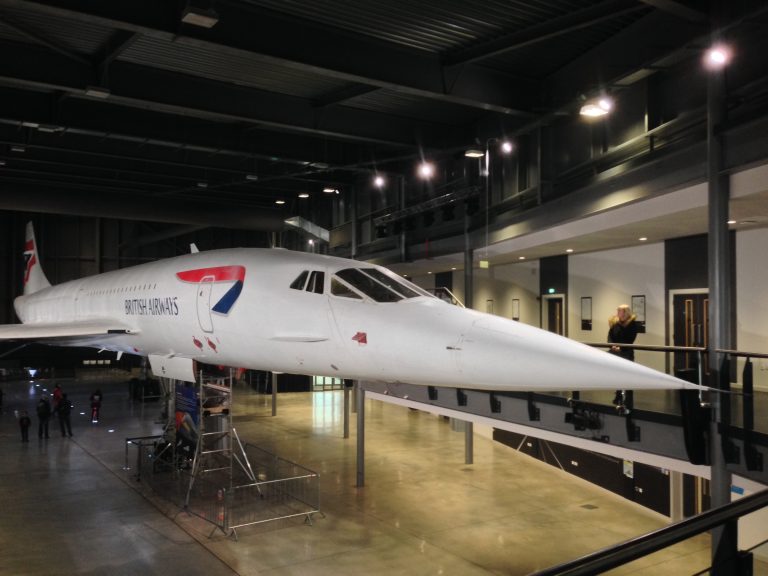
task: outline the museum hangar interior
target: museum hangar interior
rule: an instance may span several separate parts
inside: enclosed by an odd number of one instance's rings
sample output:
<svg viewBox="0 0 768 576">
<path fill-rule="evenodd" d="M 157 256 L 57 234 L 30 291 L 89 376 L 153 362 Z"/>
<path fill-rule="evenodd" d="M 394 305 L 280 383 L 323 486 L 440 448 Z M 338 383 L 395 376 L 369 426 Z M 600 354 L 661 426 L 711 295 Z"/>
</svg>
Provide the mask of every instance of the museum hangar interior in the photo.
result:
<svg viewBox="0 0 768 576">
<path fill-rule="evenodd" d="M 704 399 L 721 409 L 717 441 L 672 393 L 637 392 L 631 415 L 616 413 L 608 392 L 515 393 L 497 396 L 473 390 L 371 384 L 365 389 L 368 467 L 362 488 L 352 440 L 341 438 L 344 384 L 283 375 L 280 387 L 265 374 L 246 374 L 236 386 L 231 420 L 242 438 L 319 471 L 321 502 L 313 524 L 267 523 L 239 532 L 239 541 L 205 527 L 137 487 L 124 457 L 126 438 L 157 434 L 159 408 L 103 386 L 116 429 L 76 422 L 73 443 L 22 451 L 13 410 L 33 407 L 40 388 L 28 381 L 26 367 L 45 370 L 44 388 L 57 378 L 84 405 L 98 379 L 141 369 L 138 359 L 93 350 L 1 343 L 5 493 L 18 492 L 20 506 L 1 522 L 0 571 L 51 574 L 44 541 L 63 531 L 62 571 L 74 573 L 166 573 L 170 566 L 219 574 L 380 573 L 524 574 L 579 557 L 698 514 L 743 495 L 759 494 L 765 482 L 768 307 L 761 290 L 768 280 L 762 261 L 768 241 L 768 71 L 763 63 L 768 8 L 758 1 L 633 0 L 500 2 L 314 2 L 262 0 L 138 0 L 128 3 L 75 0 L 0 0 L 0 270 L 1 322 L 17 323 L 13 300 L 21 292 L 25 225 L 33 221 L 42 265 L 53 284 L 187 253 L 233 247 L 277 247 L 379 263 L 453 302 L 595 344 L 605 343 L 609 317 L 626 301 L 642 322 L 637 363 L 734 392 Z M 764 510 L 707 533 L 618 569 L 628 572 L 695 573 L 722 559 L 768 574 Z M 272 417 L 267 389 L 294 390 Z M 703 348 L 707 354 L 664 350 L 669 346 Z M 98 505 L 88 500 L 88 485 L 98 494 Z M 665 442 L 670 428 L 679 442 Z"/>
</svg>

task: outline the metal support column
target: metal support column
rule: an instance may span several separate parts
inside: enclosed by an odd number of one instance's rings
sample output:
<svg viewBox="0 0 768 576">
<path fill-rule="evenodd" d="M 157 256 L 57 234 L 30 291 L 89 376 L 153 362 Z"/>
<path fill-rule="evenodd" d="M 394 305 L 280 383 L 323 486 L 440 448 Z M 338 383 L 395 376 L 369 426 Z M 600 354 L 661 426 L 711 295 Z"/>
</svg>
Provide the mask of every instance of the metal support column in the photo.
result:
<svg viewBox="0 0 768 576">
<path fill-rule="evenodd" d="M 709 335 L 708 348 L 710 375 L 709 386 L 720 387 L 729 374 L 722 374 L 724 355 L 716 353 L 715 349 L 731 349 L 731 309 L 730 248 L 728 224 L 729 206 L 729 176 L 724 173 L 723 126 L 725 118 L 725 69 L 710 70 L 707 80 L 707 162 L 709 217 L 708 251 L 709 261 L 708 279 L 709 285 Z M 728 470 L 718 427 L 722 419 L 722 401 L 721 394 L 714 393 L 711 401 L 713 418 L 710 425 L 711 504 L 714 508 L 730 502 L 731 474 Z M 712 576 L 732 574 L 738 554 L 736 521 L 732 521 L 712 530 Z M 719 40 L 718 25 L 719 10 L 723 9 L 720 2 L 712 2 L 713 12 L 711 16 L 713 45 Z"/>
<path fill-rule="evenodd" d="M 464 303 L 467 308 L 473 308 L 473 252 L 468 231 L 465 231 L 464 271 Z"/>
<path fill-rule="evenodd" d="M 402 222 L 402 227 L 399 236 L 398 243 L 400 262 L 408 262 L 408 257 L 407 234 L 405 228 L 405 222 Z M 398 179 L 398 205 L 400 210 L 404 210 L 406 206 L 405 180 L 403 176 Z"/>
<path fill-rule="evenodd" d="M 357 406 L 357 478 L 356 487 L 363 487 L 365 475 L 364 468 L 364 450 L 365 432 L 364 411 L 365 391 L 360 387 L 360 383 L 356 382 L 357 396 L 356 400 Z"/>
<path fill-rule="evenodd" d="M 352 187 L 349 201 L 350 201 L 351 232 L 351 259 L 356 259 L 358 248 L 358 220 L 357 213 L 358 215 L 357 204 L 357 187 Z"/>
<path fill-rule="evenodd" d="M 670 485 L 670 518 L 672 522 L 677 522 L 684 519 L 683 505 L 684 505 L 683 473 L 675 471 L 670 471 L 669 479 Z"/>
<path fill-rule="evenodd" d="M 465 423 L 465 465 L 473 464 L 473 422 L 467 421 Z"/>
<path fill-rule="evenodd" d="M 343 438 L 345 439 L 349 438 L 350 433 L 349 429 L 350 415 L 350 388 L 347 384 L 347 381 L 343 381 L 343 386 Z"/>
<path fill-rule="evenodd" d="M 272 404 L 272 416 L 277 416 L 277 395 L 278 377 L 278 373 L 272 372 L 271 379 Z"/>
</svg>

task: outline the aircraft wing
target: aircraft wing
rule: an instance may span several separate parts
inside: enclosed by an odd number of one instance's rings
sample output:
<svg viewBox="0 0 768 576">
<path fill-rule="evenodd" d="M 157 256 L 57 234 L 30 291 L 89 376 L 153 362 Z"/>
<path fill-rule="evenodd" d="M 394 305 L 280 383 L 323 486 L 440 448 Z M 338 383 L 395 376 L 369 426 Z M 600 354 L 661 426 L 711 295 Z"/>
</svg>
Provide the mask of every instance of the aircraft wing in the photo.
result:
<svg viewBox="0 0 768 576">
<path fill-rule="evenodd" d="M 4 325 L 0 325 L 0 341 L 29 340 L 35 341 L 54 340 L 76 340 L 86 338 L 136 333 L 132 328 L 119 322 L 108 320 L 88 320 L 84 321 L 57 323 L 35 323 Z"/>
</svg>

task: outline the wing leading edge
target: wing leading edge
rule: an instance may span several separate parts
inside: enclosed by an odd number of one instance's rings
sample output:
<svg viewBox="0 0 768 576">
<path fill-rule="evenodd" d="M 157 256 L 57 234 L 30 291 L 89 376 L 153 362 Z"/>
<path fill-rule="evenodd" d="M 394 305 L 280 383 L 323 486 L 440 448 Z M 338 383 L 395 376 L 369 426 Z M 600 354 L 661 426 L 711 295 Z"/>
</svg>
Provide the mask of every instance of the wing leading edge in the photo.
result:
<svg viewBox="0 0 768 576">
<path fill-rule="evenodd" d="M 130 327 L 115 321 L 107 320 L 90 320 L 86 321 L 59 323 L 35 323 L 4 325 L 0 326 L 0 341 L 15 341 L 24 340 L 37 341 L 78 339 L 92 337 L 102 337 L 112 335 L 132 334 L 137 332 Z"/>
</svg>

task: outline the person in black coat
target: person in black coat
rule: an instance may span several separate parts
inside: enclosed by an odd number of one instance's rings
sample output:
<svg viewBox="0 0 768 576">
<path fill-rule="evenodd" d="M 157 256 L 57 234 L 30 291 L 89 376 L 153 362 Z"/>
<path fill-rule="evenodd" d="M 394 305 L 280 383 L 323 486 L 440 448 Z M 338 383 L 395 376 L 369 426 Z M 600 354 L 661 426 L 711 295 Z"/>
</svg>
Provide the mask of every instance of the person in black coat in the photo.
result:
<svg viewBox="0 0 768 576">
<path fill-rule="evenodd" d="M 609 329 L 607 339 L 607 343 L 616 344 L 610 347 L 609 352 L 631 361 L 634 361 L 634 349 L 620 346 L 620 344 L 634 344 L 638 331 L 638 327 L 635 316 L 627 304 L 622 304 L 617 309 L 617 314 L 609 319 Z M 633 396 L 632 391 L 626 391 L 619 388 L 616 392 L 613 403 L 621 413 L 627 413 L 631 410 L 633 403 Z"/>
<path fill-rule="evenodd" d="M 49 438 L 49 420 L 51 416 L 51 406 L 48 400 L 47 396 L 43 396 L 38 402 L 36 408 L 37 414 L 39 421 L 38 432 L 39 438 Z"/>
<path fill-rule="evenodd" d="M 71 421 L 70 416 L 73 406 L 66 393 L 64 393 L 61 398 L 55 410 L 58 414 L 62 438 L 67 436 L 72 437 Z"/>
</svg>

